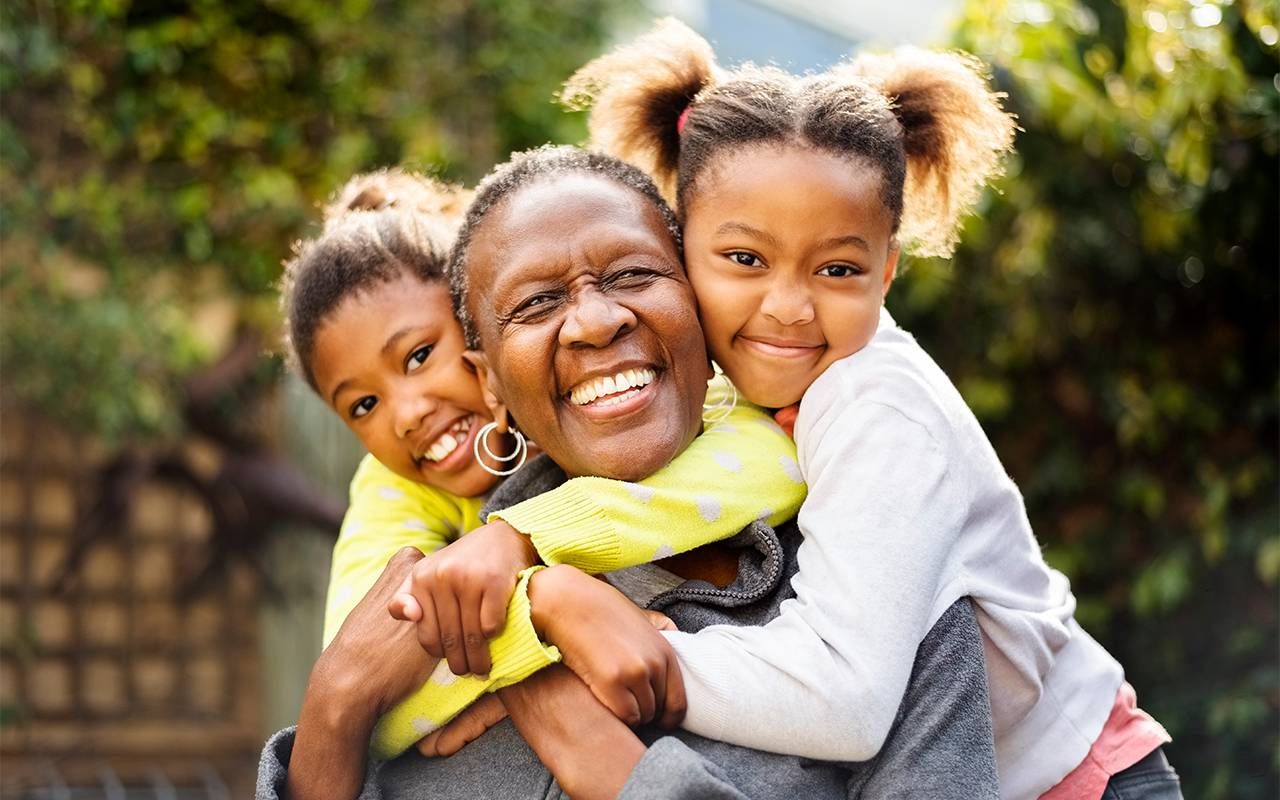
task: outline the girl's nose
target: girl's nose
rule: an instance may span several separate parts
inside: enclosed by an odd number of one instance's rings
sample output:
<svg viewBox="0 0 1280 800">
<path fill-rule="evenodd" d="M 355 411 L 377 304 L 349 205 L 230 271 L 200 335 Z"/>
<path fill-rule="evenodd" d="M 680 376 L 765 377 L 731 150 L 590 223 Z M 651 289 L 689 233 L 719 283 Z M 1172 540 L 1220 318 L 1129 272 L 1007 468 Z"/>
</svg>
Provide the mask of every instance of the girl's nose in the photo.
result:
<svg viewBox="0 0 1280 800">
<path fill-rule="evenodd" d="M 586 346 L 599 348 L 606 347 L 618 337 L 635 328 L 637 321 L 633 312 L 628 308 L 614 301 L 609 295 L 594 288 L 583 289 L 574 299 L 559 332 L 559 344 L 565 347 L 575 347 Z"/>
<path fill-rule="evenodd" d="M 417 392 L 407 392 L 396 398 L 396 405 L 394 411 L 394 419 L 395 431 L 397 438 L 403 438 L 422 427 L 435 409 L 436 403 L 431 399 Z"/>
<path fill-rule="evenodd" d="M 770 288 L 761 303 L 760 310 L 763 315 L 784 326 L 796 326 L 811 323 L 815 318 L 815 313 L 810 292 L 798 282 L 784 281 L 777 281 Z"/>
</svg>

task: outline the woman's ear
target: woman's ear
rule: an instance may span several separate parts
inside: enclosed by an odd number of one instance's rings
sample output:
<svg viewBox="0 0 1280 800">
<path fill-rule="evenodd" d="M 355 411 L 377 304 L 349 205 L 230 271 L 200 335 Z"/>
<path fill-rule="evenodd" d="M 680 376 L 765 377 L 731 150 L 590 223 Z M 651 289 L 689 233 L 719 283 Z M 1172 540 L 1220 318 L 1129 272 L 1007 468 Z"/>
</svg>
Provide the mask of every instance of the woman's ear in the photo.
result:
<svg viewBox="0 0 1280 800">
<path fill-rule="evenodd" d="M 487 358 L 483 352 L 478 350 L 468 350 L 463 353 L 463 358 L 476 372 L 484 402 L 497 426 L 498 433 L 508 433 L 509 425 L 509 416 L 505 404 L 498 393 L 498 386 L 496 377 L 488 365 Z"/>
<path fill-rule="evenodd" d="M 884 266 L 882 293 L 882 301 L 887 295 L 895 277 L 900 254 L 900 245 L 896 239 L 890 243 L 889 253 Z"/>
</svg>

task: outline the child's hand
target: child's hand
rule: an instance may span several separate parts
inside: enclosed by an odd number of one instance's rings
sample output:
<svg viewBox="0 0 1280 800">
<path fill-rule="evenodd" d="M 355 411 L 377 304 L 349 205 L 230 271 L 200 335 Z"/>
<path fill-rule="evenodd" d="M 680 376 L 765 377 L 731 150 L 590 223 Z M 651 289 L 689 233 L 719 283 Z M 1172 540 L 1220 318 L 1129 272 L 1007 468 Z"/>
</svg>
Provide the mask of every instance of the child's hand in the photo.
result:
<svg viewBox="0 0 1280 800">
<path fill-rule="evenodd" d="M 430 655 L 448 660 L 450 670 L 457 675 L 472 673 L 486 675 L 491 668 L 488 639 L 500 631 L 505 623 L 506 611 L 520 571 L 537 563 L 537 554 L 529 539 L 504 522 L 496 521 L 476 529 L 418 562 L 386 608 L 394 618 L 416 622 L 419 642 Z"/>
<path fill-rule="evenodd" d="M 682 676 L 674 650 L 658 631 L 675 627 L 665 615 L 640 609 L 613 587 L 563 564 L 539 572 L 530 580 L 530 599 L 533 610 L 533 624 L 543 639 L 559 647 L 565 664 L 589 687 L 596 698 L 629 726 L 656 720 L 666 727 L 675 727 L 683 718 L 686 706 Z"/>
</svg>

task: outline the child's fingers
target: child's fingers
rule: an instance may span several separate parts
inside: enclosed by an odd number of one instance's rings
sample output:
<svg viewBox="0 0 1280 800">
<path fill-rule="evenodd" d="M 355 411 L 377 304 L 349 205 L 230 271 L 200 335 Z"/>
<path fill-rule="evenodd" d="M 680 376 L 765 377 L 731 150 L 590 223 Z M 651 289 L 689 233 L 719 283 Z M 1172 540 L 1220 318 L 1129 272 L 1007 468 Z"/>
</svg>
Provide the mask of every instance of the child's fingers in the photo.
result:
<svg viewBox="0 0 1280 800">
<path fill-rule="evenodd" d="M 600 702 L 604 705 L 621 721 L 628 725 L 634 725 L 639 724 L 641 716 L 638 701 L 632 693 L 615 681 L 607 684 L 601 692 L 594 686 L 590 687 Z"/>
<path fill-rule="evenodd" d="M 504 626 L 511 592 L 506 592 L 507 596 L 502 598 L 502 591 L 495 591 L 492 587 L 484 592 L 480 607 L 480 623 L 485 636 L 491 638 L 499 633 Z"/>
<path fill-rule="evenodd" d="M 434 597 L 437 623 L 439 627 L 440 645 L 453 673 L 457 675 L 469 674 L 466 651 L 463 645 L 463 629 L 460 613 L 456 599 L 451 592 L 445 591 Z"/>
<path fill-rule="evenodd" d="M 441 635 L 438 624 L 438 616 L 432 598 L 428 595 L 423 598 L 423 604 L 420 609 L 421 613 L 416 626 L 417 636 L 420 644 L 427 653 L 437 659 L 444 658 L 444 652 L 441 642 Z"/>
<path fill-rule="evenodd" d="M 636 700 L 639 716 L 638 722 L 632 724 L 640 724 L 649 722 L 654 718 L 657 707 L 657 697 L 653 683 L 657 681 L 656 677 L 648 681 L 641 681 L 633 688 L 632 692 Z"/>
<path fill-rule="evenodd" d="M 664 694 L 663 705 L 659 720 L 662 726 L 668 728 L 678 727 L 683 720 L 687 708 L 687 704 L 682 675 L 677 656 L 674 651 L 669 649 L 666 656 L 667 664 L 665 686 L 660 689 Z"/>
<path fill-rule="evenodd" d="M 388 604 L 388 611 L 393 618 L 404 621 L 418 622 L 422 617 L 422 609 L 416 598 L 408 592 L 395 594 Z"/>
<path fill-rule="evenodd" d="M 469 671 L 478 675 L 488 675 L 490 668 L 490 656 L 487 638 L 481 624 L 481 595 L 476 594 L 464 598 L 460 605 L 460 616 L 463 627 L 463 646 Z"/>
<path fill-rule="evenodd" d="M 642 609 L 650 623 L 656 630 L 663 631 L 674 631 L 678 629 L 674 622 L 667 616 L 657 611 L 646 609 Z"/>
</svg>

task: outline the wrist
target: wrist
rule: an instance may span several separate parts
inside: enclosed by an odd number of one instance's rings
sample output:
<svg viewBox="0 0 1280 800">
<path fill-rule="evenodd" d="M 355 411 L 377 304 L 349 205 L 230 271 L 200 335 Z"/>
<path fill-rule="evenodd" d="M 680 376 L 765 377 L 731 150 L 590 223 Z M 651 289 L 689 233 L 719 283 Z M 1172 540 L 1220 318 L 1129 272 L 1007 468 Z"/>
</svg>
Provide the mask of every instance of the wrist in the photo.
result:
<svg viewBox="0 0 1280 800">
<path fill-rule="evenodd" d="M 309 676 L 300 713 L 300 723 L 305 717 L 313 726 L 330 731 L 367 729 L 370 733 L 382 711 L 379 699 L 370 695 L 371 682 L 350 677 L 335 664 L 333 650 L 325 650 L 316 661 Z"/>
<path fill-rule="evenodd" d="M 561 608 L 566 586 L 572 583 L 576 576 L 586 577 L 572 567 L 565 565 L 559 565 L 540 570 L 530 577 L 528 585 L 528 597 L 530 605 L 530 619 L 539 638 L 545 642 L 555 643 L 556 630 L 564 615 Z"/>
<path fill-rule="evenodd" d="M 499 535 L 510 544 L 511 551 L 519 554 L 518 559 L 524 568 L 542 563 L 539 554 L 530 537 L 522 533 L 504 520 L 496 519 L 486 524 L 494 529 L 495 535 Z"/>
</svg>

